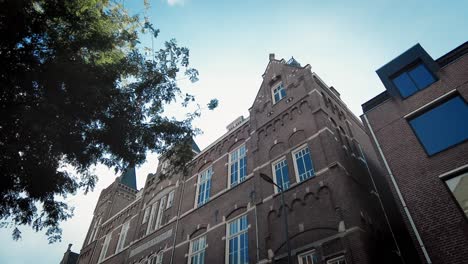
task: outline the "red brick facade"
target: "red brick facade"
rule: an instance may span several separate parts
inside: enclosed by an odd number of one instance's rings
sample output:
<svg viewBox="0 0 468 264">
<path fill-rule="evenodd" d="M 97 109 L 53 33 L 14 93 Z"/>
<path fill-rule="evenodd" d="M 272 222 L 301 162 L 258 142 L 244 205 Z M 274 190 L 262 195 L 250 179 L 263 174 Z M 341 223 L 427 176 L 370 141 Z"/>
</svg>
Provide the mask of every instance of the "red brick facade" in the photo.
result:
<svg viewBox="0 0 468 264">
<path fill-rule="evenodd" d="M 155 174 L 148 175 L 144 188 L 137 193 L 131 191 L 117 181 L 102 193 L 80 255 L 79 263 L 149 263 L 149 258 L 160 253 L 164 264 L 174 263 L 181 264 L 190 263 L 190 243 L 196 238 L 206 235 L 205 263 L 228 263 L 228 242 L 227 224 L 240 216 L 247 215 L 248 263 L 286 263 L 287 250 L 284 233 L 282 208 L 279 194 L 274 192 L 273 186 L 261 180 L 260 173 L 273 177 L 272 163 L 284 157 L 288 165 L 290 188 L 285 192 L 286 208 L 288 212 L 289 230 L 293 263 L 299 263 L 299 254 L 314 251 L 316 263 L 327 263 L 337 257 L 343 257 L 347 263 L 398 263 L 398 258 L 394 252 L 393 243 L 369 174 L 378 175 L 377 157 L 362 124 L 347 108 L 335 90 L 325 85 L 308 65 L 304 67 L 271 58 L 263 77 L 263 82 L 251 108 L 249 117 L 197 155 L 192 161 L 191 172 L 187 175 L 174 175 L 164 180 L 159 180 L 160 165 Z M 241 145 L 245 146 L 247 159 L 245 180 L 234 186 L 229 185 L 229 154 Z M 309 148 L 315 176 L 299 182 L 292 153 L 303 147 Z M 212 166 L 210 200 L 197 208 L 196 201 L 199 174 Z M 162 211 L 161 223 L 154 231 L 148 231 L 148 223 L 154 223 L 151 212 L 153 205 L 167 199 L 172 191 L 174 195 L 172 206 L 165 206 Z M 280 83 L 285 87 L 286 97 L 273 104 L 272 89 Z M 130 227 L 120 252 L 116 250 L 123 224 L 130 221 Z M 110 237 L 106 254 L 101 254 L 106 236 Z"/>
<path fill-rule="evenodd" d="M 438 64 L 438 70 L 433 73 L 437 79 L 432 85 L 404 99 L 398 95 L 387 91 L 363 105 L 364 111 L 363 120 L 368 130 L 373 132 L 380 147 L 390 170 L 385 172 L 386 179 L 399 206 L 400 212 L 413 239 L 414 245 L 418 248 L 421 261 L 425 263 L 468 263 L 468 226 L 467 219 L 444 182 L 444 174 L 453 170 L 453 174 L 468 165 L 468 142 L 462 142 L 452 147 L 433 155 L 428 155 L 409 124 L 409 120 L 414 111 L 424 111 L 437 104 L 437 100 L 448 94 L 458 94 L 468 102 L 468 43 L 465 44 L 434 62 Z M 413 229 L 401 201 L 398 197 L 397 189 L 389 174 L 393 176 L 415 226 Z M 416 232 L 418 232 L 422 243 L 418 241 Z M 427 252 L 428 257 L 424 256 L 423 247 Z M 400 56 L 406 56 L 410 50 Z"/>
</svg>

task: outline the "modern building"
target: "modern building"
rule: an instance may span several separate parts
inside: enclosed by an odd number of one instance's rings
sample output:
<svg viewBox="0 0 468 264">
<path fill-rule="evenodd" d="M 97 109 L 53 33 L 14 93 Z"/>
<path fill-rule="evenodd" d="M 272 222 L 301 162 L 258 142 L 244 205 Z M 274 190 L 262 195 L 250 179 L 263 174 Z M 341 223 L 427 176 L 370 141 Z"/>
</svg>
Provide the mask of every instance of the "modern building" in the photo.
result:
<svg viewBox="0 0 468 264">
<path fill-rule="evenodd" d="M 292 57 L 289 61 L 277 60 L 271 53 L 262 83 L 247 118 L 240 117 L 228 125 L 227 133 L 201 151 L 194 145 L 195 157 L 191 160 L 189 174 L 176 173 L 164 178 L 160 176 L 162 171 L 167 171 L 167 161 L 160 160 L 155 173 L 148 175 L 143 189 L 137 191 L 135 184 L 135 170 L 129 170 L 101 193 L 89 230 L 81 250 L 78 263 L 117 263 L 184 264 L 221 263 L 237 264 L 254 263 L 288 263 L 289 253 L 293 264 L 398 263 L 406 253 L 396 245 L 371 175 L 379 175 L 378 158 L 361 122 L 345 105 L 336 89 L 328 86 L 312 71 L 310 65 L 302 66 Z M 284 190 L 284 207 L 282 201 L 280 188 Z M 278 187 L 264 180 L 270 178 Z"/>
<path fill-rule="evenodd" d="M 468 263 L 468 105 L 468 42 L 465 43 L 439 58 L 435 60 L 418 44 L 408 50 L 376 71 L 386 90 L 363 105 L 363 123 L 371 136 L 385 170 L 384 177 L 375 181 L 386 181 L 392 192 L 380 192 L 386 194 L 392 193 L 398 208 L 423 263 Z"/>
</svg>

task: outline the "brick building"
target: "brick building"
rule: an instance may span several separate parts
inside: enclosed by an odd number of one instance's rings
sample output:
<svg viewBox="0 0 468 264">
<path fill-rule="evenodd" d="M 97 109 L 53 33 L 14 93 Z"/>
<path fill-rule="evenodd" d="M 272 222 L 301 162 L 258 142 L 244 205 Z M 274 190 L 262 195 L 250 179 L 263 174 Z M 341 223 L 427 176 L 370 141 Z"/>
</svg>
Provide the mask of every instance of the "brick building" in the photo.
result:
<svg viewBox="0 0 468 264">
<path fill-rule="evenodd" d="M 468 126 L 468 41 L 437 60 L 432 59 L 419 44 L 411 48 L 381 68 L 376 72 L 387 90 L 363 104 L 363 122 L 371 136 L 385 170 L 384 177 L 375 181 L 386 181 L 392 192 L 380 192 L 386 194 L 393 193 L 394 200 L 418 251 L 420 260 L 424 263 L 467 263 L 468 259 Z"/>
<path fill-rule="evenodd" d="M 277 188 L 263 180 L 259 175 L 264 173 L 285 189 L 285 200 L 292 257 L 292 263 L 306 264 L 381 263 L 400 263 L 399 250 L 395 244 L 371 176 L 380 174 L 377 156 L 361 122 L 348 109 L 335 89 L 326 85 L 311 69 L 310 65 L 302 66 L 295 60 L 278 60 L 271 54 L 260 88 L 251 108 L 249 118 L 241 117 L 229 125 L 226 134 L 201 151 L 194 145 L 195 156 L 192 161 L 188 175 L 176 174 L 161 180 L 159 174 L 168 166 L 164 160 L 160 161 L 155 173 L 148 175 L 143 189 L 136 191 L 134 170 L 129 170 L 101 193 L 89 230 L 81 250 L 78 263 L 140 263 L 163 264 L 238 263 L 287 263 L 287 250 L 280 194 Z"/>
</svg>

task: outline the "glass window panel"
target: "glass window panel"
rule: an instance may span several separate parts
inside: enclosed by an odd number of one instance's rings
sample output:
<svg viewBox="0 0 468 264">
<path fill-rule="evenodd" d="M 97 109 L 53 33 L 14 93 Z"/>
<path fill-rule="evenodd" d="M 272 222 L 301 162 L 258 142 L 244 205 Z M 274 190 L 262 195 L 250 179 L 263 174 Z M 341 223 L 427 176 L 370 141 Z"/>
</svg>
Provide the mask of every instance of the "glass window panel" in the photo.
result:
<svg viewBox="0 0 468 264">
<path fill-rule="evenodd" d="M 418 90 L 416 86 L 406 72 L 405 72 L 393 79 L 393 82 L 398 89 L 402 97 L 405 98 L 417 92 Z"/>
<path fill-rule="evenodd" d="M 468 105 L 459 95 L 413 119 L 409 122 L 414 130 L 416 135 L 429 155 L 435 154 L 467 139 L 468 139 L 468 124 L 467 120 L 468 112 Z"/>
<path fill-rule="evenodd" d="M 463 174 L 456 177 L 450 179 L 446 181 L 446 183 L 448 187 L 453 194 L 456 200 L 464 212 L 467 217 L 468 217 L 468 172 L 463 173 Z"/>
<path fill-rule="evenodd" d="M 409 72 L 410 78 L 414 81 L 416 85 L 420 90 L 425 88 L 434 82 L 435 80 L 433 76 L 428 70 L 425 66 L 424 64 L 420 64 L 410 71 Z"/>
</svg>

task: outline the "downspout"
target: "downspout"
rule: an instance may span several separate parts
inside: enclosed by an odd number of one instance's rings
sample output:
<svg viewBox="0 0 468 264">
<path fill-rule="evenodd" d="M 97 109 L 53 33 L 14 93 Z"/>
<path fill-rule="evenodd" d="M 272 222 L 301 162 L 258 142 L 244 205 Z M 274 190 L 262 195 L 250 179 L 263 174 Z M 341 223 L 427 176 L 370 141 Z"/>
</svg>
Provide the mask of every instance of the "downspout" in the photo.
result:
<svg viewBox="0 0 468 264">
<path fill-rule="evenodd" d="M 181 193 L 179 197 L 179 203 L 177 211 L 177 216 L 175 228 L 173 243 L 172 248 L 171 256 L 170 260 L 170 264 L 173 264 L 173 260 L 175 251 L 175 246 L 177 235 L 178 227 L 180 216 L 180 212 L 185 186 L 185 181 L 183 181 L 182 184 L 182 189 Z"/>
<path fill-rule="evenodd" d="M 366 114 L 363 114 L 364 119 L 371 133 L 372 138 L 375 143 L 378 150 L 379 154 L 383 161 L 387 172 L 395 189 L 399 199 L 403 207 L 405 213 L 410 223 L 412 229 L 416 237 L 420 247 L 428 264 L 432 263 L 427 251 L 414 222 L 408 207 L 407 206 L 401 193 L 397 183 L 391 170 L 386 159 L 378 141 L 370 124 L 367 118 Z"/>
</svg>

